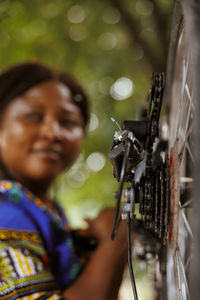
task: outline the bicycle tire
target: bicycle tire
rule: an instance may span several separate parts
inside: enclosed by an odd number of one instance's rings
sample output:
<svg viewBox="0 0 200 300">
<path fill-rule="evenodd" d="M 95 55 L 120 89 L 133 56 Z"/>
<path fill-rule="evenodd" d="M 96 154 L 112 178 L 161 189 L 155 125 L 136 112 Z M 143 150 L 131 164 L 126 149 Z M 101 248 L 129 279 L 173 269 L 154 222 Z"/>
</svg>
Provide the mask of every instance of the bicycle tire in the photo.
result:
<svg viewBox="0 0 200 300">
<path fill-rule="evenodd" d="M 200 118 L 194 113 L 199 110 L 199 106 L 200 86 L 197 80 L 200 63 L 200 47 L 198 44 L 198 34 L 200 30 L 198 14 L 200 7 L 199 1 L 192 1 L 177 1 L 175 5 L 171 33 L 167 67 L 166 108 L 166 113 L 168 117 L 169 135 L 170 171 L 171 171 L 170 180 L 171 189 L 170 204 L 169 238 L 167 249 L 166 265 L 167 273 L 165 298 L 170 299 L 196 300 L 199 299 L 196 292 L 200 283 L 198 279 L 200 269 L 198 260 L 200 252 L 199 232 L 200 224 L 198 213 L 200 206 L 198 199 L 200 189 L 197 180 L 199 178 L 200 164 L 200 159 L 197 149 L 200 149 L 199 134 Z M 193 254 L 192 245 L 195 245 L 195 255 Z M 185 197 L 185 203 L 183 197 L 186 196 L 188 190 L 189 198 Z"/>
</svg>

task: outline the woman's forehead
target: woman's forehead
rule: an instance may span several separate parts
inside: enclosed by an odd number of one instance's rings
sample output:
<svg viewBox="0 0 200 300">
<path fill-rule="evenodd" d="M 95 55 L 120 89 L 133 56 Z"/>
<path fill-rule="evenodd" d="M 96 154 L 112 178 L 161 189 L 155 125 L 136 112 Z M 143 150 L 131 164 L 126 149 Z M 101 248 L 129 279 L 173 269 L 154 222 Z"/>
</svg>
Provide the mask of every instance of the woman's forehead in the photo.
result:
<svg viewBox="0 0 200 300">
<path fill-rule="evenodd" d="M 70 98 L 72 101 L 72 94 L 69 87 L 58 81 L 53 80 L 51 81 L 47 81 L 39 84 L 31 88 L 26 92 L 25 92 L 23 96 L 31 98 L 36 98 L 36 99 L 46 95 L 49 97 L 53 98 L 53 97 L 66 99 Z"/>
<path fill-rule="evenodd" d="M 31 107 L 41 109 L 46 109 L 46 108 L 57 111 L 75 113 L 79 114 L 81 117 L 81 113 L 79 108 L 73 101 L 71 92 L 69 88 L 63 84 L 57 81 L 49 81 L 38 85 L 31 88 L 24 94 L 14 99 L 8 105 L 5 110 L 5 114 L 12 114 L 13 117 L 16 113 L 25 111 Z"/>
</svg>

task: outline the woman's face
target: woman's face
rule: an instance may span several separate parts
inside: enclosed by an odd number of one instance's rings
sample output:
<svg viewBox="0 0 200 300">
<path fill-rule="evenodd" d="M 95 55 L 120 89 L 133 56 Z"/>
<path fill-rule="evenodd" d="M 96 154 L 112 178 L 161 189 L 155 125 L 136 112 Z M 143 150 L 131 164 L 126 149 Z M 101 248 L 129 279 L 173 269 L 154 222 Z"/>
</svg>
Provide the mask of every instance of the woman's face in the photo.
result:
<svg viewBox="0 0 200 300">
<path fill-rule="evenodd" d="M 30 89 L 23 95 L 14 99 L 6 108 L 3 114 L 0 126 L 0 151 L 1 157 L 10 174 L 16 179 L 24 183 L 31 180 L 37 181 L 46 180 L 52 181 L 59 173 L 72 164 L 77 157 L 81 148 L 84 135 L 83 120 L 81 113 L 77 105 L 73 102 L 70 90 L 62 83 L 55 81 L 49 81 L 38 85 Z"/>
</svg>

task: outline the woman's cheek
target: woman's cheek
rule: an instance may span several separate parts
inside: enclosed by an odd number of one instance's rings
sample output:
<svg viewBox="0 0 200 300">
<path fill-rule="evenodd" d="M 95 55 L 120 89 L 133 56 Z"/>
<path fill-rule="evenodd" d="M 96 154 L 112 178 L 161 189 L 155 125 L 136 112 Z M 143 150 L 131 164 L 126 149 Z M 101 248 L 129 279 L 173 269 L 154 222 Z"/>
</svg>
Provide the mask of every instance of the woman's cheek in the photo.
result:
<svg viewBox="0 0 200 300">
<path fill-rule="evenodd" d="M 3 132 L 2 137 L 2 143 L 4 147 L 8 147 L 9 145 L 21 143 L 21 142 L 27 134 L 26 132 L 26 128 L 17 123 L 16 123 L 11 126 L 10 126 Z"/>
<path fill-rule="evenodd" d="M 64 135 L 65 139 L 68 140 L 68 139 L 71 140 L 76 140 L 80 139 L 81 141 L 83 140 L 84 132 L 84 131 L 82 127 L 75 127 L 71 130 L 66 130 L 65 134 Z"/>
<path fill-rule="evenodd" d="M 63 137 L 63 142 L 65 149 L 66 153 L 67 151 L 68 153 L 70 148 L 74 153 L 79 152 L 81 147 L 82 147 L 84 136 L 84 132 L 82 128 L 74 128 L 74 129 L 66 133 Z"/>
</svg>

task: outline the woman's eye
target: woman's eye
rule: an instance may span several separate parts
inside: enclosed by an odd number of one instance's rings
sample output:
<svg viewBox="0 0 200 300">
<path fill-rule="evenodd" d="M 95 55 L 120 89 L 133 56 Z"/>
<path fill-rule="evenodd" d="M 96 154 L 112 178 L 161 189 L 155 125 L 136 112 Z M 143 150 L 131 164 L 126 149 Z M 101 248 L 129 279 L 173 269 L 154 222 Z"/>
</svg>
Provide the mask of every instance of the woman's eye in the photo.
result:
<svg viewBox="0 0 200 300">
<path fill-rule="evenodd" d="M 35 112 L 30 112 L 32 113 L 28 113 L 25 115 L 25 119 L 29 121 L 38 122 L 42 120 L 42 114 Z"/>
<path fill-rule="evenodd" d="M 61 119 L 60 121 L 60 125 L 64 127 L 70 127 L 79 126 L 79 125 L 78 121 L 71 119 Z"/>
</svg>

